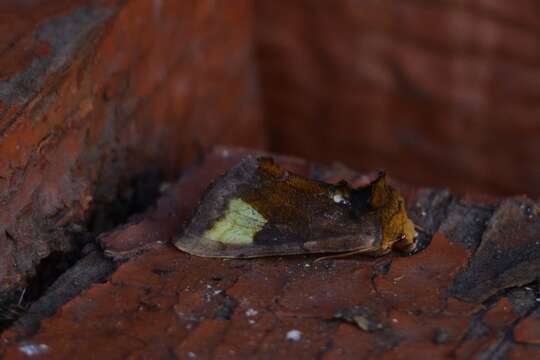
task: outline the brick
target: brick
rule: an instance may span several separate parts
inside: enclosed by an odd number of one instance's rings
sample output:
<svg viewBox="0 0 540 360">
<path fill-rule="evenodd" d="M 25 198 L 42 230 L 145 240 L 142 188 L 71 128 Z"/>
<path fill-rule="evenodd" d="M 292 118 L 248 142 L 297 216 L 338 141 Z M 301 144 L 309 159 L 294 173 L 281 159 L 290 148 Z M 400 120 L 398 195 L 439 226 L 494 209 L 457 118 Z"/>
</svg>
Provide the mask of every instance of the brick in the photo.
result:
<svg viewBox="0 0 540 360">
<path fill-rule="evenodd" d="M 109 242 L 103 242 L 106 249 L 121 249 L 124 261 L 106 283 L 94 285 L 64 305 L 52 316 L 42 321 L 42 327 L 36 334 L 26 333 L 20 328 L 12 329 L 1 337 L 4 357 L 17 358 L 26 344 L 46 345 L 50 356 L 62 358 L 79 354 L 117 358 L 146 356 L 211 357 L 225 358 L 268 357 L 322 358 L 331 359 L 365 356 L 395 358 L 408 358 L 420 352 L 436 357 L 503 356 L 535 351 L 522 346 L 526 341 L 534 345 L 535 320 L 530 311 L 535 305 L 527 300 L 537 289 L 529 285 L 506 289 L 507 283 L 492 280 L 498 301 L 489 307 L 479 298 L 471 298 L 466 302 L 454 297 L 450 291 L 461 271 L 474 271 L 474 263 L 484 263 L 484 271 L 495 272 L 499 263 L 489 263 L 492 254 L 479 250 L 472 252 L 459 236 L 449 240 L 443 233 L 436 233 L 419 253 L 406 257 L 393 254 L 380 258 L 354 257 L 313 262 L 316 256 L 289 256 L 244 260 L 209 259 L 191 256 L 176 249 L 163 238 L 156 244 L 154 235 L 146 237 L 147 245 L 142 251 L 138 242 L 117 241 L 135 233 L 138 240 L 144 240 L 145 227 L 134 233 L 133 229 L 147 221 L 170 229 L 167 216 L 156 216 L 160 209 L 159 204 L 136 220 L 113 231 Z M 215 173 L 238 161 L 248 150 L 221 148 L 206 157 L 202 164 L 188 171 L 162 195 L 161 201 L 176 193 L 178 221 L 183 222 L 197 203 L 196 198 Z M 453 234 L 461 234 L 470 224 L 462 219 L 471 212 L 462 210 L 448 212 L 436 210 L 442 196 L 424 196 L 441 190 L 413 190 L 410 196 L 420 196 L 426 209 L 435 209 L 429 216 L 443 217 L 428 223 L 452 224 Z M 308 175 L 334 179 L 340 176 L 323 166 L 288 157 L 276 157 L 282 164 Z M 347 319 L 346 312 L 366 315 L 380 326 L 365 328 Z M 521 225 L 522 218 L 499 216 L 501 206 L 490 219 L 492 227 L 499 221 L 507 227 L 514 221 Z M 295 341 L 287 340 L 287 333 L 295 330 L 299 336 Z M 525 277 L 526 271 L 518 266 L 513 274 Z M 341 173 L 354 178 L 363 177 L 341 169 Z M 477 209 L 479 204 L 461 204 L 464 208 Z M 517 344 L 504 334 L 513 331 Z M 131 253 L 130 245 L 141 251 Z"/>
<path fill-rule="evenodd" d="M 0 302 L 17 297 L 16 290 L 27 285 L 28 279 L 36 275 L 36 265 L 51 254 L 76 251 L 79 246 L 69 232 L 71 224 L 88 225 L 94 213 L 106 217 L 103 208 L 118 202 L 130 181 L 142 174 L 160 174 L 162 179 L 175 178 L 181 169 L 192 162 L 199 150 L 215 143 L 264 146 L 266 141 L 259 109 L 258 93 L 254 87 L 254 67 L 252 59 L 252 26 L 249 0 L 234 1 L 234 5 L 211 1 L 76 1 L 54 0 L 44 5 L 38 1 L 29 1 L 20 6 L 7 2 L 0 5 L 0 52 L 0 252 L 5 260 L 0 262 Z"/>
</svg>

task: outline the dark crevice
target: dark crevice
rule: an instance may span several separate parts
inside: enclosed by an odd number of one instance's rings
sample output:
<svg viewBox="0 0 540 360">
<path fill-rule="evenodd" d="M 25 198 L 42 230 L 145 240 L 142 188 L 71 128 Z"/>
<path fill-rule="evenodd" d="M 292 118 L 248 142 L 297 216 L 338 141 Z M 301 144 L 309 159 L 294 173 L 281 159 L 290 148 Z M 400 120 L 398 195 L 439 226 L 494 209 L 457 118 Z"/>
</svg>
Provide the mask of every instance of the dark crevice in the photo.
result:
<svg viewBox="0 0 540 360">
<path fill-rule="evenodd" d="M 0 333 L 9 327 L 16 320 L 23 315 L 26 311 L 25 307 L 18 302 L 14 302 L 16 303 L 6 304 L 0 305 Z"/>
<path fill-rule="evenodd" d="M 81 246 L 77 244 L 73 251 L 67 252 L 55 251 L 48 256 L 42 259 L 35 269 L 35 275 L 28 280 L 26 285 L 24 297 L 22 303 L 25 308 L 41 297 L 56 280 L 57 278 L 72 266 L 80 259 L 82 250 Z"/>
<path fill-rule="evenodd" d="M 419 192 L 415 202 L 409 206 L 408 211 L 409 215 L 415 224 L 422 228 L 418 232 L 418 236 L 417 240 L 418 244 L 415 250 L 415 253 L 423 250 L 428 247 L 431 242 L 433 236 L 439 229 L 448 216 L 450 206 L 453 200 L 452 194 L 446 189 L 426 189 Z"/>
<path fill-rule="evenodd" d="M 370 279 L 370 283 L 372 288 L 377 294 L 379 293 L 378 288 L 376 282 L 378 276 L 385 275 L 388 273 L 391 267 L 392 263 L 392 258 L 389 259 L 389 260 L 377 265 L 376 266 L 373 270 Z"/>
<path fill-rule="evenodd" d="M 488 330 L 486 326 L 481 321 L 488 309 L 482 309 L 477 312 L 471 316 L 468 327 L 462 337 L 458 340 L 457 344 L 451 352 L 452 358 L 456 358 L 458 350 L 464 345 L 466 341 L 478 338 L 485 335 Z"/>
<path fill-rule="evenodd" d="M 105 257 L 94 248 L 92 251 L 81 259 L 59 276 L 40 298 L 35 301 L 28 307 L 28 311 L 16 321 L 12 327 L 18 334 L 27 336 L 36 333 L 40 328 L 41 320 L 42 320 L 52 315 L 65 303 L 93 284 L 105 281 L 116 268 L 116 264 L 112 260 Z"/>
<path fill-rule="evenodd" d="M 238 300 L 232 296 L 228 294 L 228 291 L 235 286 L 239 279 L 239 277 L 235 277 L 231 283 L 226 286 L 226 288 L 221 291 L 219 295 L 221 298 L 221 306 L 217 308 L 214 312 L 213 318 L 221 320 L 230 320 L 239 304 Z M 220 282 L 221 280 L 217 281 Z"/>
<path fill-rule="evenodd" d="M 83 248 L 93 240 L 88 233 L 81 233 L 77 234 L 70 234 L 71 240 L 70 251 L 55 251 L 43 258 L 35 268 L 35 274 L 27 279 L 25 287 L 19 291 L 19 297 L 10 299 L 11 301 L 3 305 L 0 309 L 0 333 L 8 328 L 18 319 L 25 314 L 31 305 L 46 293 L 47 289 L 55 282 L 57 278 L 75 264 L 81 258 Z"/>
<path fill-rule="evenodd" d="M 535 282 L 521 286 L 502 289 L 482 302 L 483 306 L 488 309 L 496 305 L 499 300 L 505 297 L 513 304 L 514 310 L 520 317 L 524 317 L 538 306 L 538 302 L 536 300 L 540 295 L 540 286 L 536 280 Z M 518 292 L 521 292 L 524 291 L 528 294 L 529 301 L 524 301 L 523 296 L 519 296 Z"/>
<path fill-rule="evenodd" d="M 132 216 L 143 212 L 155 204 L 160 194 L 160 187 L 162 176 L 158 171 L 149 171 L 135 177 L 118 188 L 115 198 L 111 200 L 103 199 L 96 199 L 96 203 L 88 222 L 88 226 L 91 232 L 96 235 L 112 230 L 115 227 L 124 223 Z"/>
<path fill-rule="evenodd" d="M 231 318 L 235 310 L 238 305 L 238 302 L 232 297 L 225 294 L 222 306 L 221 306 L 215 310 L 213 318 L 215 319 L 224 320 L 231 320 Z"/>
<path fill-rule="evenodd" d="M 10 296 L 7 301 L 0 305 L 0 333 L 14 325 L 25 323 L 24 319 L 31 318 L 29 328 L 22 329 L 22 333 L 35 332 L 39 327 L 39 320 L 37 326 L 35 319 L 40 320 L 53 314 L 59 307 L 93 283 L 98 282 L 112 273 L 116 267 L 111 260 L 104 258 L 96 240 L 100 234 L 126 222 L 130 217 L 143 212 L 156 203 L 160 193 L 161 176 L 159 172 L 153 171 L 138 175 L 125 183 L 117 187 L 116 196 L 112 201 L 102 201 L 97 200 L 85 225 L 74 223 L 69 224 L 64 227 L 64 232 L 70 240 L 69 251 L 54 251 L 44 258 L 40 262 L 35 268 L 35 274 L 26 280 L 26 286 Z M 89 271 L 85 271 L 85 267 L 89 267 Z"/>
<path fill-rule="evenodd" d="M 510 349 L 512 345 L 517 343 L 513 337 L 514 329 L 520 321 L 530 315 L 540 307 L 540 304 L 536 304 L 529 308 L 526 313 L 516 319 L 509 324 L 502 332 L 500 336 L 498 341 L 485 351 L 481 355 L 480 359 L 507 359 L 507 354 Z"/>
<path fill-rule="evenodd" d="M 508 351 L 512 345 L 517 343 L 513 337 L 513 331 L 519 322 L 526 318 L 538 309 L 540 305 L 536 300 L 540 294 L 540 286 L 537 281 L 530 284 L 518 287 L 503 289 L 486 300 L 482 302 L 483 308 L 473 315 L 470 322 L 467 330 L 451 353 L 456 356 L 458 350 L 468 341 L 480 338 L 489 334 L 490 330 L 482 321 L 484 317 L 497 303 L 501 299 L 505 297 L 512 303 L 514 313 L 518 316 L 499 334 L 499 340 L 484 352 L 480 358 L 485 359 L 505 359 Z M 521 292 L 526 292 L 530 301 L 524 301 Z"/>
<path fill-rule="evenodd" d="M 507 354 L 511 347 L 513 343 L 512 337 L 512 333 L 511 329 L 507 329 L 502 335 L 500 335 L 496 343 L 491 346 L 478 357 L 479 360 L 502 360 L 507 359 Z"/>
</svg>

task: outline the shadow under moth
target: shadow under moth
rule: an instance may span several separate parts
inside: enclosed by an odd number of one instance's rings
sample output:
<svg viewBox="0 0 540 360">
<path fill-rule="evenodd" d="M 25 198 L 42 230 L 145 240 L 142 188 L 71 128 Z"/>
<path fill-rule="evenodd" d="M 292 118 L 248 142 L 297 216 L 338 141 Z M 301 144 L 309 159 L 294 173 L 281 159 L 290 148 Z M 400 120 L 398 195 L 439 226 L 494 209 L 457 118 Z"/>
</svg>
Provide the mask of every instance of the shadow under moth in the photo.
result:
<svg viewBox="0 0 540 360">
<path fill-rule="evenodd" d="M 175 247 L 190 254 L 205 257 L 232 258 L 247 258 L 280 255 L 309 254 L 341 254 L 336 257 L 360 253 L 378 256 L 393 250 L 404 252 L 412 251 L 416 245 L 414 224 L 407 216 L 404 199 L 398 190 L 389 185 L 383 173 L 369 185 L 353 189 L 344 181 L 334 185 L 305 178 L 282 169 L 270 158 L 249 156 L 212 183 L 203 196 L 200 204 L 189 221 L 182 236 L 175 241 Z"/>
</svg>

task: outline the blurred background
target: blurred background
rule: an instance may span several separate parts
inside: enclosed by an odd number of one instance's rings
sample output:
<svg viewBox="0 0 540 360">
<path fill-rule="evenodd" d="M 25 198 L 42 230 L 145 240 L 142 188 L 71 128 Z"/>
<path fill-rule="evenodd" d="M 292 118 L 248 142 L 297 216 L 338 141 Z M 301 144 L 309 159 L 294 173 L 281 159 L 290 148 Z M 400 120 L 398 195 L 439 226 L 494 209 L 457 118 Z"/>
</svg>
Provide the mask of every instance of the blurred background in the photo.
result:
<svg viewBox="0 0 540 360">
<path fill-rule="evenodd" d="M 270 128 L 270 146 L 273 150 L 325 161 L 337 160 L 360 169 L 386 168 L 390 174 L 412 184 L 448 186 L 456 190 L 502 194 L 528 193 L 535 196 L 540 194 L 540 67 L 540 49 L 537 39 L 540 27 L 540 4 L 532 0 L 505 1 L 501 0 L 450 0 L 442 1 L 404 0 L 268 1 L 254 1 L 257 57 L 265 118 Z"/>
<path fill-rule="evenodd" d="M 103 174 L 116 174 L 125 180 L 148 169 L 174 177 L 194 159 L 199 151 L 213 144 L 231 144 L 265 149 L 324 162 L 338 161 L 360 170 L 386 169 L 390 174 L 412 184 L 422 186 L 447 186 L 455 190 L 506 195 L 525 193 L 540 196 L 540 141 L 540 47 L 537 40 L 540 26 L 540 6 L 535 0 L 437 0 L 305 0 L 277 1 L 255 0 L 146 1 L 84 0 L 25 1 L 0 3 L 0 118 L 3 140 L 0 144 L 2 179 L 8 179 L 16 168 L 26 166 L 33 153 L 55 126 L 60 128 L 76 107 L 79 120 L 89 124 L 89 139 L 73 156 L 93 169 L 88 147 L 98 154 L 117 152 L 118 162 L 101 166 L 91 181 L 108 183 Z M 26 133 L 13 124 L 23 122 L 21 112 L 33 122 L 32 139 L 21 143 Z"/>
</svg>

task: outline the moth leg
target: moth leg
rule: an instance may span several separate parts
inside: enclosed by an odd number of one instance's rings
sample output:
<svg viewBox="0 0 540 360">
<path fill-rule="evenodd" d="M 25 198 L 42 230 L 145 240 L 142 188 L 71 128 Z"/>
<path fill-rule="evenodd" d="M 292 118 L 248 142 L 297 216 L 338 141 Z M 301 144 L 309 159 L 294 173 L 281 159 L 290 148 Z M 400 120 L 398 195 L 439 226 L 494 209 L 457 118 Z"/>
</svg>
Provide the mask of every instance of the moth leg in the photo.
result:
<svg viewBox="0 0 540 360">
<path fill-rule="evenodd" d="M 414 224 L 415 230 L 416 230 L 425 234 L 427 234 L 427 230 L 421 226 L 416 224 Z"/>
<path fill-rule="evenodd" d="M 362 248 L 360 249 L 355 250 L 348 252 L 339 254 L 326 256 L 320 257 L 314 260 L 314 264 L 324 260 L 336 259 L 343 258 L 355 255 L 365 253 L 373 249 L 371 248 Z"/>
</svg>

